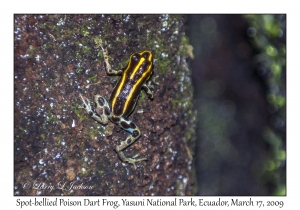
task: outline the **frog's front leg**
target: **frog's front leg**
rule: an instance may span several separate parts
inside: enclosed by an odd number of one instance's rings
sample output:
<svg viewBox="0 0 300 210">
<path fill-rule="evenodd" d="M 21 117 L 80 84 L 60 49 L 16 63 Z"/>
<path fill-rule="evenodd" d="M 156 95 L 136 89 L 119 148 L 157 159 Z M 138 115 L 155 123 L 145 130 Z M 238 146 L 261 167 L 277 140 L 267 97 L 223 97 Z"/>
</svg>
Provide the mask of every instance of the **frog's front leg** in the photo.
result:
<svg viewBox="0 0 300 210">
<path fill-rule="evenodd" d="M 126 120 L 123 118 L 122 117 L 118 123 L 121 127 L 130 133 L 131 135 L 128 136 L 125 141 L 122 141 L 119 146 L 115 147 L 117 148 L 115 149 L 118 154 L 118 155 L 123 162 L 127 162 L 134 165 L 135 170 L 136 168 L 135 162 L 146 160 L 146 158 L 142 158 L 136 159 L 133 157 L 134 158 L 129 158 L 125 156 L 122 150 L 123 150 L 132 144 L 140 137 L 141 133 L 139 129 L 136 125 L 136 124 L 129 120 Z"/>
<path fill-rule="evenodd" d="M 158 82 L 154 81 L 159 77 L 157 76 L 152 80 L 153 81 L 149 80 L 145 83 L 142 86 L 142 90 L 143 88 L 150 99 L 153 99 L 154 84 L 158 85 Z"/>
<path fill-rule="evenodd" d="M 102 43 L 102 39 L 100 37 L 100 43 L 99 43 L 102 50 L 105 64 L 105 67 L 107 74 L 112 75 L 122 75 L 123 71 L 123 69 L 117 70 L 112 69 L 111 64 L 109 62 L 108 57 L 108 53 L 107 49 L 103 47 Z"/>
<path fill-rule="evenodd" d="M 81 94 L 80 95 L 80 96 L 84 104 L 85 105 L 81 108 L 84 108 L 91 117 L 100 123 L 104 125 L 106 125 L 108 122 L 108 118 L 111 114 L 111 113 L 108 102 L 107 102 L 105 98 L 99 95 L 95 95 L 94 97 L 94 101 L 96 105 L 96 109 L 92 109 L 90 102 L 87 98 L 85 102 L 85 100 Z"/>
<path fill-rule="evenodd" d="M 152 81 L 148 81 L 148 83 L 144 83 L 142 86 L 142 88 L 143 88 L 150 99 L 153 99 L 153 96 L 154 92 L 153 94 L 154 87 L 152 83 L 150 82 Z"/>
</svg>

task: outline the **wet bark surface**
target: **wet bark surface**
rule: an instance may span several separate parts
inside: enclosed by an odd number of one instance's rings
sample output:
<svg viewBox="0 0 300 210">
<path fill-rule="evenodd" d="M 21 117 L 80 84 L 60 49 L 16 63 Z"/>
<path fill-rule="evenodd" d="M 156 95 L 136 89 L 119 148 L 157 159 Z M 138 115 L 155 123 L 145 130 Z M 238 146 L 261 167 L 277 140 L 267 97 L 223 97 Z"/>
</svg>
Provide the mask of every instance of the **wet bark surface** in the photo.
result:
<svg viewBox="0 0 300 210">
<path fill-rule="evenodd" d="M 195 182 L 192 164 L 195 135 L 194 125 L 195 113 L 192 108 L 192 91 L 190 74 L 185 62 L 186 55 L 183 28 L 183 16 L 150 15 L 15 15 L 14 30 L 14 195 L 190 195 L 195 193 Z M 150 100 L 142 90 L 137 106 L 129 118 L 139 126 L 142 136 L 123 152 L 130 157 L 137 154 L 141 157 L 146 157 L 147 161 L 138 162 L 136 171 L 132 165 L 121 162 L 113 149 L 130 134 L 113 123 L 104 126 L 94 121 L 84 110 L 78 106 L 82 105 L 79 93 L 92 100 L 95 94 L 100 94 L 108 99 L 119 77 L 106 75 L 101 49 L 97 44 L 100 35 L 105 41 L 113 68 L 117 69 L 125 67 L 131 53 L 147 49 L 154 53 L 154 76 L 158 76 L 154 89 L 154 99 Z"/>
</svg>

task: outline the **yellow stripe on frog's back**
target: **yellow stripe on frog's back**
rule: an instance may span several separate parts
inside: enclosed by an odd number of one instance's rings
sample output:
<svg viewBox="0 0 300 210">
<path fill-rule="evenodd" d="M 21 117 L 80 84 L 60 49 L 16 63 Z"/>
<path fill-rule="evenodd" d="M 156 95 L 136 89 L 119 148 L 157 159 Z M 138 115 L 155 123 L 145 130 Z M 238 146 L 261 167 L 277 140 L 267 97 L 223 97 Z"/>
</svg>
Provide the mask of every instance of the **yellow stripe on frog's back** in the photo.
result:
<svg viewBox="0 0 300 210">
<path fill-rule="evenodd" d="M 146 70 L 133 86 L 133 87 L 130 92 L 126 101 L 125 102 L 123 109 L 123 113 L 124 113 L 126 109 L 127 111 L 128 104 L 131 99 L 132 98 L 134 93 L 136 92 L 134 91 L 138 91 L 137 89 L 141 84 L 143 79 L 147 76 L 147 79 L 145 80 L 149 79 L 150 75 L 151 75 L 152 63 L 151 63 L 150 67 Z"/>
<path fill-rule="evenodd" d="M 148 80 L 151 75 L 151 71 L 153 66 L 152 61 L 152 53 L 146 50 L 139 53 L 135 53 L 131 55 L 127 67 L 123 72 L 123 74 L 120 80 L 117 85 L 117 89 L 114 96 L 113 97 L 112 104 L 112 108 L 116 107 L 117 100 L 124 87 L 127 83 L 131 81 L 133 85 L 126 99 L 125 103 L 122 108 L 122 112 L 121 116 L 127 110 L 129 103 L 135 95 L 136 98 L 138 96 L 133 94 L 137 91 L 140 91 L 136 89 L 140 86 L 143 81 L 143 79 L 145 79 L 144 81 Z M 149 65 L 147 69 L 143 70 L 144 71 L 140 76 L 137 81 L 133 81 L 134 77 L 138 72 L 141 66 L 144 62 L 149 62 Z M 141 56 L 139 59 L 138 63 L 133 66 L 132 61 L 132 55 L 137 54 Z M 143 57 L 142 56 L 143 54 L 149 52 L 149 56 L 147 60 Z M 147 77 L 146 79 L 144 78 Z"/>
<path fill-rule="evenodd" d="M 115 107 L 115 102 L 116 104 L 117 97 L 120 93 L 125 83 L 127 72 L 130 68 L 131 60 L 131 58 L 127 67 L 124 71 L 120 80 L 121 80 L 121 81 L 116 92 L 116 94 L 115 94 L 113 99 L 112 102 L 111 106 L 114 107 Z"/>
<path fill-rule="evenodd" d="M 134 79 L 133 78 L 136 74 L 140 67 L 146 59 L 143 57 L 141 57 L 140 60 L 138 64 L 136 66 L 131 74 L 130 79 Z M 149 55 L 148 62 L 150 62 L 152 65 L 152 53 L 150 51 L 146 50 L 144 51 L 137 53 L 141 56 L 145 53 L 147 53 L 148 52 L 150 56 Z M 132 54 L 131 58 L 133 56 Z"/>
<path fill-rule="evenodd" d="M 133 71 L 130 76 L 131 81 L 133 78 L 136 74 L 136 73 L 139 69 L 142 64 L 145 60 L 146 59 L 142 57 L 139 61 L 137 65 L 135 67 Z"/>
</svg>

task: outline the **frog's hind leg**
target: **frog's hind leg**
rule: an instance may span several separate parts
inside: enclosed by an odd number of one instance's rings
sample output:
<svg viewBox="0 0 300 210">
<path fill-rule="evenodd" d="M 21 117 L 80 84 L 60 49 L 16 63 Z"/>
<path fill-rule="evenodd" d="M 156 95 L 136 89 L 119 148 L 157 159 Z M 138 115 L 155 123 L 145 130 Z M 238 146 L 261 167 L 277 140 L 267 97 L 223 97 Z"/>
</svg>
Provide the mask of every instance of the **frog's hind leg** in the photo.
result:
<svg viewBox="0 0 300 210">
<path fill-rule="evenodd" d="M 139 129 L 136 125 L 136 124 L 129 120 L 124 120 L 126 119 L 121 118 L 119 122 L 119 125 L 124 129 L 130 133 L 131 135 L 128 136 L 125 141 L 122 141 L 119 146 L 115 147 L 117 148 L 115 149 L 118 154 L 119 157 L 123 162 L 127 162 L 134 165 L 135 170 L 136 168 L 135 162 L 146 160 L 146 158 L 143 158 L 135 159 L 135 156 L 131 158 L 126 157 L 123 152 L 122 150 L 123 150 L 132 144 L 140 137 L 141 133 Z"/>
<path fill-rule="evenodd" d="M 93 110 L 90 102 L 87 98 L 86 101 L 83 96 L 80 93 L 80 96 L 83 102 L 84 106 L 79 108 L 84 108 L 91 117 L 98 122 L 104 125 L 106 125 L 108 122 L 108 117 L 111 113 L 108 102 L 105 99 L 105 98 L 99 95 L 95 95 L 94 100 L 96 106 L 95 110 L 94 108 Z"/>
</svg>

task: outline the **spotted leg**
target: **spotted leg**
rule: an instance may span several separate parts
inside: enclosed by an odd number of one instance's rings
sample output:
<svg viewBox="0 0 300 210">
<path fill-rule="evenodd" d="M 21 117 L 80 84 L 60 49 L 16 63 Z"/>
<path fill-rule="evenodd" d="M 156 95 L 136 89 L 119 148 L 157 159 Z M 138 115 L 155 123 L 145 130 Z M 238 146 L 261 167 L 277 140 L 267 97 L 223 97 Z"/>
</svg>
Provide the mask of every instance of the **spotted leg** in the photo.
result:
<svg viewBox="0 0 300 210">
<path fill-rule="evenodd" d="M 99 95 L 95 95 L 94 97 L 94 101 L 96 105 L 96 108 L 93 110 L 91 106 L 90 102 L 87 98 L 86 101 L 83 96 L 80 93 L 80 96 L 83 102 L 84 106 L 80 108 L 84 108 L 90 116 L 98 122 L 104 125 L 106 125 L 108 122 L 108 118 L 111 113 L 108 102 L 107 102 L 105 98 Z"/>
<path fill-rule="evenodd" d="M 118 154 L 119 158 L 124 162 L 127 162 L 134 165 L 135 170 L 136 168 L 135 162 L 146 160 L 146 158 L 143 158 L 135 159 L 135 156 L 131 158 L 126 157 L 123 152 L 122 150 L 123 150 L 132 144 L 140 137 L 141 133 L 139 129 L 132 121 L 121 118 L 118 124 L 124 129 L 130 133 L 131 135 L 128 136 L 125 141 L 122 141 L 119 146 L 115 147 L 117 148 L 115 149 Z"/>
</svg>

